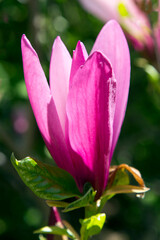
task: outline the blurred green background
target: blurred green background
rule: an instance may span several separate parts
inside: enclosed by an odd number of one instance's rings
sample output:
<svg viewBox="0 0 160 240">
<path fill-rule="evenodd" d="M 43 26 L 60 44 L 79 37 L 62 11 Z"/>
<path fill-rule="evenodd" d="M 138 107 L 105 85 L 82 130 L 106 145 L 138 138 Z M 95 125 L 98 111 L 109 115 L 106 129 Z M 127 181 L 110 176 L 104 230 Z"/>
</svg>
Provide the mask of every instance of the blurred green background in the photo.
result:
<svg viewBox="0 0 160 240">
<path fill-rule="evenodd" d="M 83 10 L 78 1 L 72 0 L 0 0 L 0 239 L 11 240 L 35 240 L 39 237 L 33 234 L 34 230 L 47 224 L 49 210 L 44 201 L 37 198 L 22 182 L 10 163 L 10 156 L 13 151 L 18 159 L 29 155 L 44 161 L 51 161 L 50 157 L 38 130 L 34 119 L 27 95 L 24 81 L 21 55 L 20 42 L 22 34 L 25 33 L 38 53 L 42 66 L 48 78 L 50 55 L 53 41 L 57 35 L 60 35 L 71 54 L 75 47 L 78 40 L 82 41 L 89 52 L 103 24 L 97 19 Z M 137 66 L 137 62 L 141 55 L 130 46 L 132 64 L 131 83 L 128 105 L 125 119 L 112 163 L 115 164 L 126 163 L 140 170 L 147 186 L 152 189 L 147 193 L 144 199 L 140 199 L 133 195 L 117 195 L 107 203 L 105 209 L 107 216 L 107 221 L 101 235 L 95 238 L 104 240 L 156 240 L 160 239 L 160 161 L 159 157 L 160 145 L 160 104 L 159 83 L 148 77 L 144 69 Z M 83 217 L 82 211 L 76 211 L 69 214 L 63 214 L 63 217 L 78 227 L 78 216 Z"/>
</svg>

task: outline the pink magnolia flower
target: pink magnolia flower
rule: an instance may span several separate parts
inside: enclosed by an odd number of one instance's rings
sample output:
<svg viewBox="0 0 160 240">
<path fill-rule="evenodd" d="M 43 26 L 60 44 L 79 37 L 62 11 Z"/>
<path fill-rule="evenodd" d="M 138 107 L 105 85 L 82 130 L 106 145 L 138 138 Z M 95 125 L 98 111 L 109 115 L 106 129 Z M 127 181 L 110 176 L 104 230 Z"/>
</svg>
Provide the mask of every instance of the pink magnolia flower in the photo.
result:
<svg viewBox="0 0 160 240">
<path fill-rule="evenodd" d="M 135 0 L 83 0 L 79 0 L 86 9 L 93 14 L 103 21 L 105 22 L 111 19 L 115 19 L 116 20 L 120 23 L 124 30 L 127 35 L 128 38 L 132 43 L 136 50 L 142 50 L 147 49 L 150 53 L 154 50 L 153 49 L 154 46 L 152 37 L 151 28 L 147 14 L 144 13 L 138 6 L 135 2 Z"/>
<path fill-rule="evenodd" d="M 50 64 L 50 78 L 48 83 L 39 61 L 37 54 L 26 37 L 22 35 L 22 55 L 25 81 L 31 105 L 38 125 L 46 145 L 57 165 L 70 173 L 75 179 L 81 191 L 85 182 L 90 182 L 97 191 L 99 196 L 103 191 L 107 183 L 110 164 L 124 118 L 128 95 L 130 76 L 130 59 L 128 46 L 124 35 L 118 23 L 114 21 L 109 21 L 102 29 L 98 36 L 89 57 L 83 44 L 79 41 L 73 54 L 72 59 L 65 46 L 59 37 L 56 38 L 53 45 Z"/>
</svg>

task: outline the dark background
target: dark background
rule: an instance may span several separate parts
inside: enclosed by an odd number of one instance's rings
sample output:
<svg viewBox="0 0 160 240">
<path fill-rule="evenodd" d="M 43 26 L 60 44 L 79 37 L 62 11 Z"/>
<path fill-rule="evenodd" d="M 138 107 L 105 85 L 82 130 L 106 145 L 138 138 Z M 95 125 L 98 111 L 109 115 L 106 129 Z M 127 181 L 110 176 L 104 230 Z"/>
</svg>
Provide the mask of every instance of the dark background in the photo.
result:
<svg viewBox="0 0 160 240">
<path fill-rule="evenodd" d="M 34 230 L 47 224 L 49 210 L 44 201 L 37 198 L 23 183 L 11 165 L 10 158 L 11 153 L 14 152 L 17 158 L 22 158 L 29 155 L 37 158 L 43 161 L 52 161 L 46 149 L 35 122 L 26 91 L 23 74 L 20 44 L 21 35 L 25 33 L 38 53 L 42 66 L 48 78 L 50 55 L 53 41 L 57 35 L 60 35 L 71 54 L 78 40 L 82 41 L 89 52 L 103 24 L 97 19 L 83 10 L 77 0 L 0 0 L 0 239 L 11 240 L 34 240 L 38 239 L 38 235 L 32 234 Z M 132 66 L 130 91 L 128 105 L 125 119 L 117 146 L 113 158 L 112 164 L 126 163 L 140 170 L 147 186 L 152 189 L 147 193 L 144 199 L 138 199 L 134 194 L 126 195 L 117 195 L 107 203 L 105 210 L 107 217 L 107 221 L 104 229 L 100 237 L 103 240 L 156 240 L 160 239 L 160 159 L 159 155 L 160 147 L 160 104 L 159 83 L 148 77 L 144 69 L 137 66 L 137 62 L 141 55 L 130 46 Z M 81 211 L 76 211 L 69 214 L 64 214 L 63 218 L 68 219 L 77 229 L 78 223 L 78 216 L 83 217 Z"/>
</svg>

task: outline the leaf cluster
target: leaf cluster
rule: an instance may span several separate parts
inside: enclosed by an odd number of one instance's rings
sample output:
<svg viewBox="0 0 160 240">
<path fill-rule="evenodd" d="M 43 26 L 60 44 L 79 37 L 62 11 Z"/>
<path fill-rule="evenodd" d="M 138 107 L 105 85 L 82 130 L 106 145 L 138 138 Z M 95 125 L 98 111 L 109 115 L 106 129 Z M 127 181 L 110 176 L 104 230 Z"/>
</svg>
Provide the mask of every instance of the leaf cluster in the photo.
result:
<svg viewBox="0 0 160 240">
<path fill-rule="evenodd" d="M 112 197 L 116 194 L 121 193 L 133 193 L 142 194 L 150 189 L 145 187 L 144 183 L 139 171 L 137 169 L 130 167 L 126 164 L 122 164 L 118 166 L 114 166 L 110 168 L 110 173 L 108 182 L 107 187 L 104 192 L 100 199 L 96 199 L 96 192 L 90 184 L 88 183 L 85 184 L 83 193 L 80 192 L 73 177 L 69 173 L 62 169 L 42 162 L 34 159 L 30 157 L 27 157 L 21 160 L 17 160 L 12 153 L 11 161 L 16 170 L 23 181 L 37 196 L 45 200 L 49 207 L 60 207 L 64 208 L 63 212 L 68 212 L 80 208 L 85 207 L 85 219 L 80 220 L 81 226 L 81 239 L 79 236 L 68 224 L 64 226 L 65 224 L 61 226 L 46 226 L 34 232 L 36 233 L 51 234 L 65 236 L 71 239 L 76 239 L 87 240 L 91 236 L 97 234 L 101 231 L 103 226 L 105 222 L 106 216 L 104 213 L 100 213 L 106 201 Z M 130 173 L 134 178 L 139 185 L 140 186 L 129 185 L 130 181 L 128 173 Z"/>
</svg>

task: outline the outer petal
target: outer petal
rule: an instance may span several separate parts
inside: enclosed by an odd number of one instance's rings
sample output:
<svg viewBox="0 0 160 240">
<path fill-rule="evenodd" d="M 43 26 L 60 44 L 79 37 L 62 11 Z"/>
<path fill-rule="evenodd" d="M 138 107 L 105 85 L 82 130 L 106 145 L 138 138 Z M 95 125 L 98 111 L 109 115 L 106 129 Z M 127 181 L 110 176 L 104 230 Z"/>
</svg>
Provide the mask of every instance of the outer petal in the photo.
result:
<svg viewBox="0 0 160 240">
<path fill-rule="evenodd" d="M 52 50 L 50 65 L 50 83 L 51 93 L 53 97 L 56 107 L 61 124 L 63 132 L 65 133 L 65 129 L 66 111 L 66 100 L 68 92 L 71 66 L 72 59 L 67 49 L 61 40 L 60 37 L 57 37 L 54 42 Z"/>
<path fill-rule="evenodd" d="M 70 90 L 72 87 L 73 83 L 75 74 L 76 74 L 78 70 L 85 62 L 88 57 L 88 54 L 85 48 L 85 47 L 82 42 L 78 41 L 76 48 L 73 52 L 73 56 L 71 69 L 70 80 Z M 72 151 L 70 144 L 68 133 L 68 121 L 66 121 L 66 140 L 68 147 L 69 150 L 70 148 L 70 154 L 72 159 L 76 159 L 77 160 L 73 162 L 74 168 L 78 169 L 79 168 L 79 172 L 82 172 L 83 170 L 83 174 L 82 176 L 77 176 L 77 173 L 76 176 L 77 182 L 81 191 L 83 191 L 83 186 L 85 182 L 83 176 L 84 175 L 87 175 L 87 171 L 84 165 L 81 170 L 78 162 L 81 162 L 81 167 L 83 161 L 81 157 L 76 153 Z"/>
<path fill-rule="evenodd" d="M 100 194 L 103 190 L 105 183 L 108 170 L 106 166 L 109 159 L 109 155 L 112 138 L 112 127 L 114 113 L 115 95 L 115 80 L 114 80 L 111 66 L 107 59 L 99 52 L 95 52 L 77 72 L 74 77 L 72 87 L 70 90 L 67 102 L 67 112 L 69 127 L 69 138 L 72 149 L 81 156 L 82 160 L 76 163 L 76 176 L 83 176 L 84 182 L 88 181 L 93 184 L 94 188 L 98 190 Z"/>
<path fill-rule="evenodd" d="M 112 21 L 108 22 L 102 29 L 98 36 L 96 41 L 93 47 L 92 52 L 99 50 L 100 51 L 109 59 L 113 67 L 113 70 L 115 74 L 115 77 L 117 81 L 116 100 L 116 104 L 114 120 L 113 127 L 113 139 L 111 152 L 110 157 L 111 160 L 112 156 L 112 155 L 119 136 L 126 109 L 126 106 L 128 97 L 130 78 L 130 58 L 128 46 L 124 35 L 119 25 L 116 21 L 112 20 Z"/>
<path fill-rule="evenodd" d="M 80 66 L 84 65 L 85 61 L 87 60 L 88 56 L 86 49 L 82 42 L 78 41 L 75 51 L 73 51 L 72 67 L 71 68 L 70 82 L 70 86 L 72 85 L 72 81 L 75 74 L 79 68 Z"/>
<path fill-rule="evenodd" d="M 69 171 L 72 175 L 73 173 L 72 165 L 71 163 L 67 149 L 65 144 L 64 137 L 62 130 L 53 99 L 52 98 L 48 84 L 41 66 L 38 58 L 37 54 L 24 34 L 21 41 L 22 54 L 24 73 L 25 80 L 28 94 L 31 105 L 39 128 L 46 144 L 51 154 L 59 167 Z"/>
<path fill-rule="evenodd" d="M 50 83 L 51 93 L 53 97 L 56 107 L 61 124 L 63 131 L 64 133 L 65 131 L 66 109 L 66 100 L 68 92 L 71 66 L 71 62 L 72 60 L 70 54 L 61 40 L 60 37 L 57 37 L 53 45 L 51 57 L 50 66 Z"/>
</svg>

